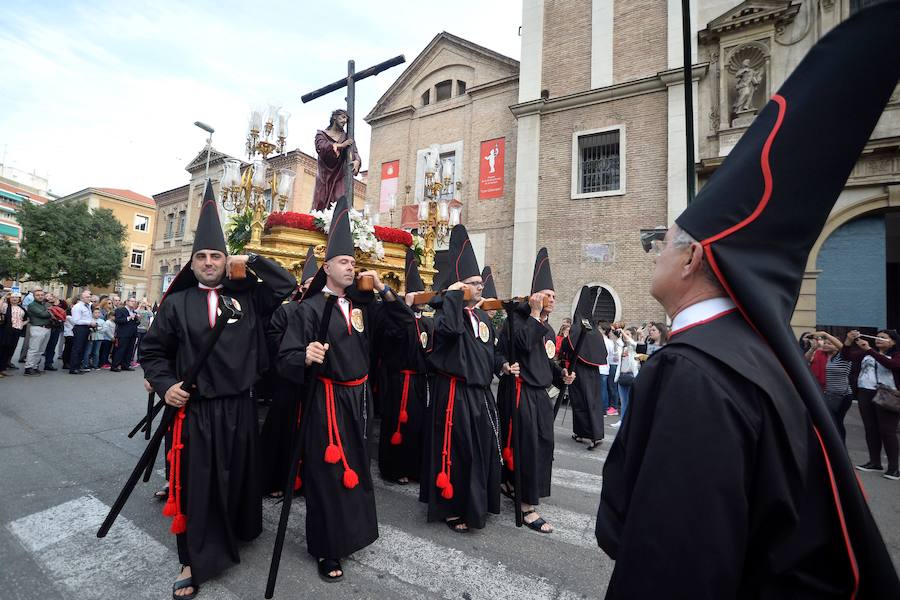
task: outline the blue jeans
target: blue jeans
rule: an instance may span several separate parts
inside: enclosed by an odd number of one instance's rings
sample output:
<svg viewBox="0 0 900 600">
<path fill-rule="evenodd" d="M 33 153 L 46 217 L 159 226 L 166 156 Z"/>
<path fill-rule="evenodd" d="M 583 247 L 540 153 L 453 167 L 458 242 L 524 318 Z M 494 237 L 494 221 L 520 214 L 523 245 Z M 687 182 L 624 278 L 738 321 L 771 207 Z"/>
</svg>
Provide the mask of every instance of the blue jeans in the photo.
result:
<svg viewBox="0 0 900 600">
<path fill-rule="evenodd" d="M 609 404 L 612 408 L 619 408 L 619 400 L 617 390 L 618 387 L 615 381 L 615 376 L 617 371 L 618 365 L 614 364 L 609 364 L 609 373 L 607 381 Z"/>
<path fill-rule="evenodd" d="M 602 399 L 603 414 L 605 414 L 609 407 L 608 375 L 600 374 L 601 399 Z"/>
<path fill-rule="evenodd" d="M 618 390 L 618 394 L 620 402 L 620 420 L 624 419 L 628 403 L 630 398 L 630 394 L 632 386 L 631 385 L 627 386 L 617 385 Z"/>
<path fill-rule="evenodd" d="M 93 340 L 90 342 L 89 357 L 88 363 L 91 368 L 97 369 L 101 367 L 100 359 L 100 351 L 102 343 L 102 340 Z"/>
</svg>

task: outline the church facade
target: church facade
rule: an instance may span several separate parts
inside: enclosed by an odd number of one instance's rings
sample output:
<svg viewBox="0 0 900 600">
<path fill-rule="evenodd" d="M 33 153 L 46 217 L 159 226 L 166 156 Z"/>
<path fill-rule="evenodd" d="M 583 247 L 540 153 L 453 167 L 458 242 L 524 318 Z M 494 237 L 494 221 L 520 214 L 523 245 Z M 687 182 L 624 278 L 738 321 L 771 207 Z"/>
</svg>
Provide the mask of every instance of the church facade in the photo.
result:
<svg viewBox="0 0 900 600">
<path fill-rule="evenodd" d="M 687 205 L 687 186 L 681 2 L 674 0 L 522 0 L 521 63 L 447 33 L 438 34 L 402 74 L 365 119 L 372 126 L 370 176 L 366 201 L 385 224 L 400 225 L 402 208 L 423 199 L 425 166 L 430 152 L 454 163 L 452 187 L 480 261 L 493 267 L 500 295 L 527 293 L 535 255 L 541 246 L 549 248 L 559 302 L 554 324 L 573 310 L 582 285 L 590 287 L 597 317 L 634 323 L 665 319 L 661 309 L 648 293 L 654 263 L 639 245 L 640 230 L 669 226 Z M 835 25 L 874 0 L 701 0 L 691 3 L 690 26 L 694 137 L 693 176 L 701 189 L 767 101 L 810 48 Z M 795 328 L 899 325 L 900 270 L 900 195 L 900 93 L 895 93 L 812 254 L 794 320 Z M 502 175 L 497 176 L 496 151 L 503 152 Z M 866 260 L 847 250 L 865 248 Z"/>
</svg>

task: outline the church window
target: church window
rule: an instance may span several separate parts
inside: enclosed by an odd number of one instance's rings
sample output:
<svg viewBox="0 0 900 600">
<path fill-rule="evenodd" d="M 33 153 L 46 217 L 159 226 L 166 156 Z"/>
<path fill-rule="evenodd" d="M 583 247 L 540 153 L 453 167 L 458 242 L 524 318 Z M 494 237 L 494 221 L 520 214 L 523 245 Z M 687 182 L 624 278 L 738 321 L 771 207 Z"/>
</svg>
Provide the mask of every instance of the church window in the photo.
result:
<svg viewBox="0 0 900 600">
<path fill-rule="evenodd" d="M 450 99 L 452 92 L 452 80 L 446 80 L 436 84 L 435 89 L 435 101 L 438 102 Z"/>
<path fill-rule="evenodd" d="M 457 80 L 457 95 L 460 96 L 465 94 L 466 92 L 466 83 L 465 81 Z"/>
<path fill-rule="evenodd" d="M 422 106 L 426 106 L 430 104 L 430 89 L 424 92 L 421 96 L 422 104 Z"/>
<path fill-rule="evenodd" d="M 621 194 L 625 192 L 624 145 L 624 129 L 619 126 L 573 133 L 572 198 L 582 198 Z"/>
</svg>

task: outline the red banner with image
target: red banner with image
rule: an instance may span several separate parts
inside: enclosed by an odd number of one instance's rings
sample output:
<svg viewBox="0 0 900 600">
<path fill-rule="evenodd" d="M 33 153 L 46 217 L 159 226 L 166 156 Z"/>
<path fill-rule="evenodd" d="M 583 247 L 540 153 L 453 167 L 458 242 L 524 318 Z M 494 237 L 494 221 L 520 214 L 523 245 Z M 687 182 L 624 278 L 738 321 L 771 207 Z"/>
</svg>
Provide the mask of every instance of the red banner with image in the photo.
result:
<svg viewBox="0 0 900 600">
<path fill-rule="evenodd" d="M 504 191 L 505 137 L 481 142 L 481 150 L 479 160 L 480 164 L 479 189 L 479 199 L 491 199 L 503 197 Z"/>
<path fill-rule="evenodd" d="M 382 164 L 381 177 L 381 183 L 379 208 L 379 212 L 383 213 L 388 211 L 396 206 L 397 195 L 399 186 L 399 160 L 396 160 Z"/>
</svg>

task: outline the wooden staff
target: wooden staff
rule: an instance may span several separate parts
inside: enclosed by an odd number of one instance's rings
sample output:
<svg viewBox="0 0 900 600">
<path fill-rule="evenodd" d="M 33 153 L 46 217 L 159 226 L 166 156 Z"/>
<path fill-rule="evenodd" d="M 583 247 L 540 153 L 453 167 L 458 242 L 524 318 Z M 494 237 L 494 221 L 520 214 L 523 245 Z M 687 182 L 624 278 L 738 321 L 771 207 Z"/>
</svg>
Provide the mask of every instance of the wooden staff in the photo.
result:
<svg viewBox="0 0 900 600">
<path fill-rule="evenodd" d="M 441 296 L 448 292 L 450 290 L 444 290 L 440 291 L 428 291 L 417 293 L 413 299 L 413 305 L 419 305 L 426 304 L 432 300 L 433 298 Z M 472 297 L 472 290 L 467 286 L 461 288 L 463 292 L 463 299 L 466 301 L 470 301 Z"/>
<path fill-rule="evenodd" d="M 519 409 L 516 405 L 516 386 L 515 381 L 509 386 L 512 433 L 513 479 L 514 491 L 513 498 L 515 514 L 515 527 L 522 527 L 524 520 L 522 513 L 521 490 L 521 477 L 520 442 L 521 438 Z M 516 349 L 514 331 L 514 324 L 515 318 L 511 314 L 518 304 L 511 299 L 504 306 L 510 316 L 507 320 L 508 343 L 509 343 L 507 360 L 510 366 L 516 363 Z"/>
<path fill-rule="evenodd" d="M 284 487 L 282 507 L 266 586 L 265 598 L 270 600 L 273 596 L 279 568 L 294 491 L 294 484 L 298 468 L 298 464 L 302 457 L 302 445 L 306 430 L 310 419 L 304 417 L 301 421 L 300 430 L 293 443 L 289 473 Z M 316 339 L 321 345 L 326 343 L 333 308 L 337 300 L 337 296 L 332 294 L 326 294 L 326 300 Z M 311 406 L 314 401 L 317 387 L 317 378 L 323 367 L 324 363 L 312 363 L 306 370 L 304 377 L 307 383 L 305 402 L 301 406 Z"/>
</svg>

